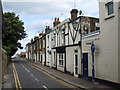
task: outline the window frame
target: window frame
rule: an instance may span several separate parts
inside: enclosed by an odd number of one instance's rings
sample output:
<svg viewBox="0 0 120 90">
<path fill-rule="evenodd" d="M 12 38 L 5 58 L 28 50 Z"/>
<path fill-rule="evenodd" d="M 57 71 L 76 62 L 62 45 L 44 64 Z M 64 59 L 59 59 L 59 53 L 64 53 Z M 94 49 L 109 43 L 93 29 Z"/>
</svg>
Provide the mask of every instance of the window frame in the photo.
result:
<svg viewBox="0 0 120 90">
<path fill-rule="evenodd" d="M 59 61 L 59 66 L 63 67 L 64 65 L 64 54 L 63 53 L 59 53 L 58 55 Z M 61 62 L 62 62 L 62 63 L 61 64 Z"/>
<path fill-rule="evenodd" d="M 108 2 L 105 4 L 106 8 L 107 16 L 111 16 L 110 15 L 114 14 L 114 2 L 110 1 L 111 2 Z M 111 7 L 111 5 L 112 5 L 112 6 Z"/>
</svg>

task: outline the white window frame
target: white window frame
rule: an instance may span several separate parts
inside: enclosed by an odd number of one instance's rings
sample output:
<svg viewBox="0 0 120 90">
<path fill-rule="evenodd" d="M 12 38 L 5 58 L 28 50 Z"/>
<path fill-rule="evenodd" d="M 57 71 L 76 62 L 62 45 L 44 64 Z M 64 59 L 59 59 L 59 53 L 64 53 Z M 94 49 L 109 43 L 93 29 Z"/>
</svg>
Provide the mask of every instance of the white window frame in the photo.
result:
<svg viewBox="0 0 120 90">
<path fill-rule="evenodd" d="M 97 29 L 97 27 L 100 28 L 100 24 L 99 23 L 95 23 L 95 32 Z M 99 30 L 100 30 L 100 29 L 99 28 Z"/>
<path fill-rule="evenodd" d="M 66 45 L 65 44 L 65 29 L 63 29 L 61 35 L 62 42 L 62 46 Z"/>
<path fill-rule="evenodd" d="M 110 17 L 114 15 L 114 2 L 112 1 L 107 2 L 105 3 L 106 11 L 106 18 Z M 112 4 L 113 4 L 113 12 L 109 14 L 109 5 Z"/>
<path fill-rule="evenodd" d="M 110 15 L 114 13 L 114 4 L 115 3 L 111 2 L 107 4 L 107 9 L 108 13 L 107 11 L 108 15 Z M 112 11 L 110 11 L 111 9 L 110 10 L 110 5 L 112 5 Z M 110 14 L 110 12 L 111 12 L 111 13 Z"/>
<path fill-rule="evenodd" d="M 63 53 L 59 53 L 58 56 L 59 62 L 59 66 L 63 67 L 64 65 L 64 54 Z M 61 60 L 62 63 L 60 63 Z"/>
</svg>

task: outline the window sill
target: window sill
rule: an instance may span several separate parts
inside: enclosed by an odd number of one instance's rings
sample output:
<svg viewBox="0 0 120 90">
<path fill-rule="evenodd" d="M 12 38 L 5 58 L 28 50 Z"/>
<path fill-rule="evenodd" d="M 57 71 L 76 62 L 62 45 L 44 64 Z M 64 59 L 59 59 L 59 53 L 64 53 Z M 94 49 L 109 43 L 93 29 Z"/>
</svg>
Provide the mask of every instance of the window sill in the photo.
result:
<svg viewBox="0 0 120 90">
<path fill-rule="evenodd" d="M 110 14 L 112 15 L 108 15 L 104 20 L 105 20 L 115 17 L 115 14 Z"/>
<path fill-rule="evenodd" d="M 62 65 L 57 65 L 60 67 L 65 67 Z"/>
</svg>

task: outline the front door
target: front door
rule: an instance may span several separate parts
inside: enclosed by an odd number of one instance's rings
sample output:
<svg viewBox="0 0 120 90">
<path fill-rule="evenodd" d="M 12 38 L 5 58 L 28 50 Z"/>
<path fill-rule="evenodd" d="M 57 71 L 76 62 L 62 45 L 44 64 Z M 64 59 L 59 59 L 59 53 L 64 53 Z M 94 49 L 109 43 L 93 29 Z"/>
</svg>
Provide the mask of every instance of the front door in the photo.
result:
<svg viewBox="0 0 120 90">
<path fill-rule="evenodd" d="M 83 53 L 83 77 L 87 79 L 88 77 L 88 53 Z"/>
<path fill-rule="evenodd" d="M 79 51 L 75 50 L 74 59 L 74 76 L 78 77 L 78 52 Z"/>
</svg>

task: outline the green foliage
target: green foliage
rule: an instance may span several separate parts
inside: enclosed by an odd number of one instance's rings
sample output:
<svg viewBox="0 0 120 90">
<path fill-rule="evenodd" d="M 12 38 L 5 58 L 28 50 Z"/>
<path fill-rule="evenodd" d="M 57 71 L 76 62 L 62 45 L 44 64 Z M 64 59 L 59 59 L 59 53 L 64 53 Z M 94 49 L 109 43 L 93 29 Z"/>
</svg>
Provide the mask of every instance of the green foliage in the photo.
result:
<svg viewBox="0 0 120 90">
<path fill-rule="evenodd" d="M 25 23 L 20 20 L 19 19 L 19 14 L 17 17 L 14 12 L 5 12 L 3 16 L 3 26 L 4 30 L 3 35 L 4 35 L 3 40 L 3 47 L 7 52 L 8 55 L 11 56 L 15 54 L 15 53 L 18 49 L 18 48 L 22 49 L 23 48 L 20 43 L 20 42 L 17 41 L 24 39 L 27 35 L 25 31 L 23 26 L 24 24 Z"/>
</svg>

